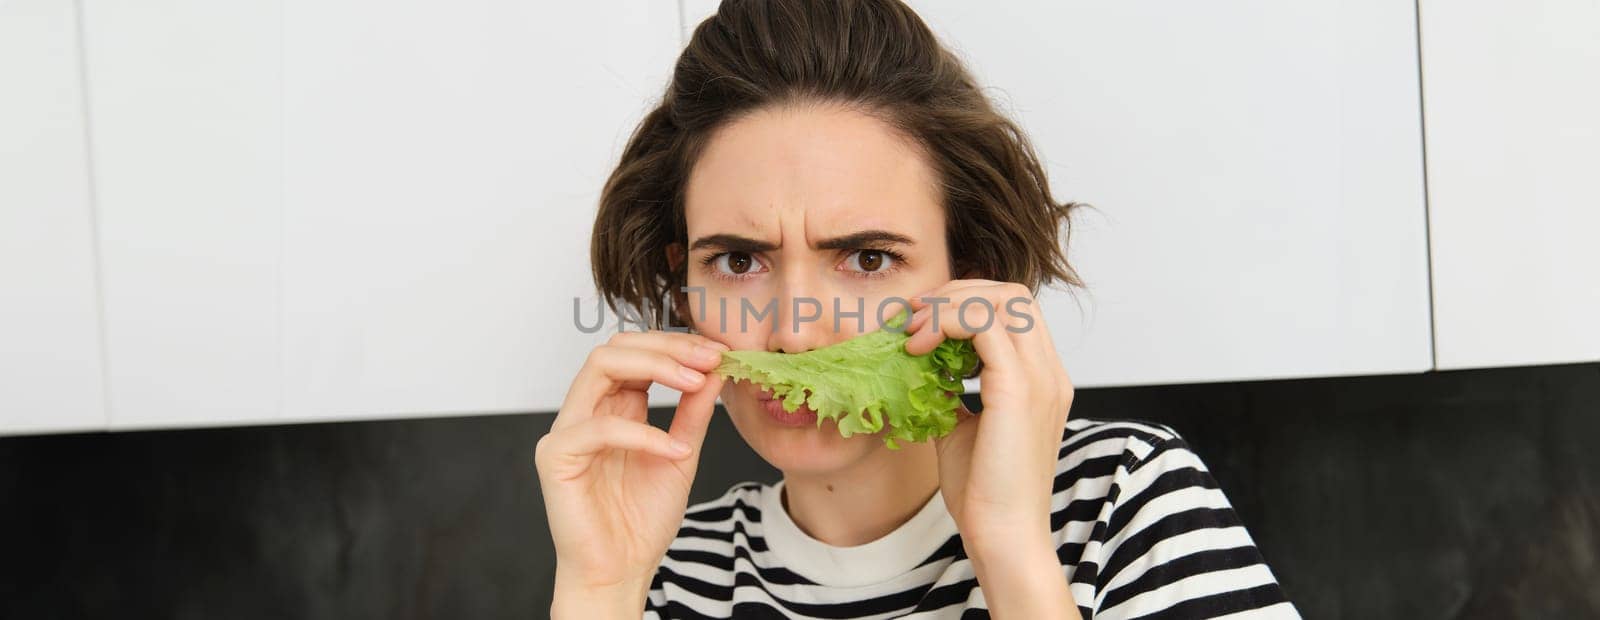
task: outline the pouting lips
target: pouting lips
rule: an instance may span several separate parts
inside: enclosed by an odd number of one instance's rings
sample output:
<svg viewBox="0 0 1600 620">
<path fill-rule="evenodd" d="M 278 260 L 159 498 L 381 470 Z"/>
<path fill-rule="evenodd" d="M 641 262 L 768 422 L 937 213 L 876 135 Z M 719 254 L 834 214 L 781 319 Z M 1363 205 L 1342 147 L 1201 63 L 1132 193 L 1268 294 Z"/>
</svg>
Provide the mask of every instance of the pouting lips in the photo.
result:
<svg viewBox="0 0 1600 620">
<path fill-rule="evenodd" d="M 760 404 L 771 419 L 783 425 L 801 427 L 806 426 L 815 427 L 817 423 L 817 413 L 808 406 L 803 405 L 793 412 L 785 411 L 781 400 L 774 398 L 770 389 L 765 389 L 760 396 Z"/>
</svg>

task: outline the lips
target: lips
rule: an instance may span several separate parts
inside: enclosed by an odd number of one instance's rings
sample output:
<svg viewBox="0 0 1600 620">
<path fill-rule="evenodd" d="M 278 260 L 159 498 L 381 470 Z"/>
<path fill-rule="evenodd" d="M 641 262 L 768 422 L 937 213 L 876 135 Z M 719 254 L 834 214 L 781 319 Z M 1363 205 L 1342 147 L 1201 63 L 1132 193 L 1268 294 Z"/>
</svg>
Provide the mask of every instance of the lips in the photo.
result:
<svg viewBox="0 0 1600 620">
<path fill-rule="evenodd" d="M 765 389 L 760 396 L 760 403 L 770 419 L 782 426 L 801 427 L 815 427 L 817 423 L 817 413 L 809 407 L 804 404 L 794 412 L 784 411 L 782 401 L 774 398 L 770 389 Z"/>
</svg>

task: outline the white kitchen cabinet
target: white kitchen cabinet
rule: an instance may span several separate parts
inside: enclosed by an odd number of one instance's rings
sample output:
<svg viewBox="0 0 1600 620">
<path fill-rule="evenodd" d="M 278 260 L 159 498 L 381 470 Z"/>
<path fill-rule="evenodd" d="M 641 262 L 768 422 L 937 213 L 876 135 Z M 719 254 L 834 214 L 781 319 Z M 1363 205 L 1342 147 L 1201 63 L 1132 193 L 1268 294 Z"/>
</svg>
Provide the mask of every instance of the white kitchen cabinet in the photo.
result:
<svg viewBox="0 0 1600 620">
<path fill-rule="evenodd" d="M 286 419 L 304 420 L 554 410 L 589 349 L 607 334 L 586 335 L 573 326 L 573 297 L 581 297 L 592 315 L 595 291 L 589 277 L 588 240 L 600 189 L 632 129 L 667 83 L 680 40 L 677 4 L 650 0 L 571 3 L 490 2 L 414 3 L 287 1 L 284 24 L 284 408 Z"/>
<path fill-rule="evenodd" d="M 104 429 L 107 423 L 96 280 L 93 212 L 89 182 L 77 16 L 73 3 L 47 0 L 11 0 L 0 3 L 0 434 Z"/>
<path fill-rule="evenodd" d="M 1600 361 L 1600 184 L 1600 4 L 1578 0 L 1532 0 L 1527 2 L 1429 1 L 1420 6 L 1435 327 L 1439 369 Z"/>
<path fill-rule="evenodd" d="M 1088 284 L 1078 303 L 1056 290 L 1041 296 L 1058 348 L 1076 384 L 1085 387 L 1422 372 L 1432 366 L 1414 14 L 1410 4 L 1363 0 L 1346 2 L 1029 2 L 1011 12 L 958 1 L 914 2 L 937 31 L 954 43 L 1002 106 L 1014 111 L 1045 160 L 1057 198 L 1093 204 L 1076 222 L 1068 252 Z"/>
<path fill-rule="evenodd" d="M 274 1 L 228 2 L 173 0 L 142 2 L 85 0 L 84 13 L 96 201 L 98 205 L 112 428 L 123 429 L 272 420 L 280 412 L 281 100 L 280 5 Z"/>
<path fill-rule="evenodd" d="M 101 216 L 112 428 L 127 429 L 551 409 L 559 402 L 576 364 L 604 334 L 585 335 L 572 327 L 572 297 L 594 298 L 587 274 L 587 233 L 600 186 L 647 101 L 665 86 L 682 27 L 676 4 L 640 0 L 562 4 L 498 2 L 414 3 L 263 1 L 220 4 L 174 0 L 135 4 L 90 1 L 85 10 L 95 170 Z"/>
<path fill-rule="evenodd" d="M 1018 119 L 1046 163 L 1056 198 L 1093 204 L 1075 223 L 1068 254 L 1087 282 L 1081 308 L 1059 290 L 1040 296 L 1059 350 L 1077 386 L 1088 387 L 1417 372 L 1432 368 L 1415 13 L 1411 4 L 1376 0 L 1306 3 L 1256 1 L 1156 2 L 1027 1 L 1005 6 L 952 0 L 911 1 L 929 25 L 969 63 L 991 96 Z"/>
</svg>

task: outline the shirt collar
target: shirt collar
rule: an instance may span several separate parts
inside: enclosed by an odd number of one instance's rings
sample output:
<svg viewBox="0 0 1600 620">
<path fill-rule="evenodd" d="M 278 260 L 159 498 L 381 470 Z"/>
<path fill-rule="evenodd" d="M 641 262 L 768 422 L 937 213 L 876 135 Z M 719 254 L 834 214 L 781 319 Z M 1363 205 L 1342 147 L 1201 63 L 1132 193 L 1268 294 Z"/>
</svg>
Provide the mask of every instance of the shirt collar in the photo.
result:
<svg viewBox="0 0 1600 620">
<path fill-rule="evenodd" d="M 844 547 L 831 545 L 816 539 L 802 531 L 792 520 L 781 503 L 784 483 L 781 479 L 762 494 L 761 516 L 763 533 L 770 550 L 785 568 L 821 585 L 839 587 L 854 587 L 884 582 L 909 572 L 930 556 L 958 531 L 944 503 L 942 491 L 938 491 L 906 522 L 882 537 L 860 545 Z"/>
</svg>

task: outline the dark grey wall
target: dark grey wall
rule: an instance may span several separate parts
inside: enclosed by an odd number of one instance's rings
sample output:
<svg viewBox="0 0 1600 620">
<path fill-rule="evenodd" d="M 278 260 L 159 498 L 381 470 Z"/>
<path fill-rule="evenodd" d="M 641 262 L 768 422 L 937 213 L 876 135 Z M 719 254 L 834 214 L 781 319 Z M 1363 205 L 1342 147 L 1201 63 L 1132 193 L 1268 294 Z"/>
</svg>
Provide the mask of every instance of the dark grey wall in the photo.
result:
<svg viewBox="0 0 1600 620">
<path fill-rule="evenodd" d="M 543 618 L 554 565 L 532 462 L 533 445 L 553 416 L 526 415 L 426 420 L 8 438 L 0 439 L 0 618 Z M 1286 588 L 1307 618 L 1598 618 L 1600 609 L 1600 363 L 1394 376 L 1079 390 L 1073 416 L 1142 418 L 1173 424 L 1208 462 Z M 774 480 L 777 474 L 746 449 L 724 417 L 718 419 L 708 440 L 715 448 L 696 483 L 694 501 L 711 498 L 737 480 Z"/>
</svg>

